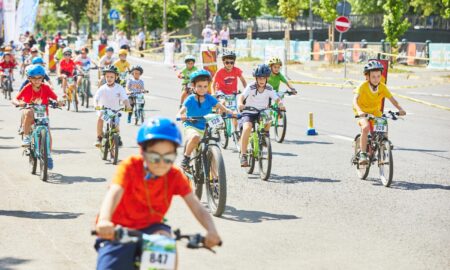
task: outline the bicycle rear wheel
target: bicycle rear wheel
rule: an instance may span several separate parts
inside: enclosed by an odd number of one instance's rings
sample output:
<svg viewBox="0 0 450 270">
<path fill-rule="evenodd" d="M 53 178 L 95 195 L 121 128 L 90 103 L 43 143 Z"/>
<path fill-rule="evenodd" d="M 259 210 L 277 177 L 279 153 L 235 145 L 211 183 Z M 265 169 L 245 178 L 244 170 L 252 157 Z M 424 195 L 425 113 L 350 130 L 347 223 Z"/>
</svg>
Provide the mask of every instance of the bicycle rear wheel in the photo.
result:
<svg viewBox="0 0 450 270">
<path fill-rule="evenodd" d="M 143 107 L 139 109 L 140 113 L 140 117 L 141 125 L 144 124 L 145 120 L 145 115 Z"/>
<path fill-rule="evenodd" d="M 361 165 L 359 164 L 360 146 L 360 134 L 359 134 L 355 137 L 353 145 L 354 151 L 353 164 L 355 164 L 358 177 L 362 180 L 365 180 L 367 177 L 369 173 L 370 167 L 370 162 L 366 165 Z"/>
<path fill-rule="evenodd" d="M 273 120 L 275 121 L 274 129 L 275 133 L 275 138 L 278 143 L 282 143 L 284 140 L 286 134 L 287 126 L 287 119 L 286 112 L 282 111 L 281 111 L 274 115 L 278 118 Z"/>
<path fill-rule="evenodd" d="M 270 138 L 265 136 L 261 138 L 259 154 L 258 158 L 259 164 L 260 178 L 265 181 L 267 181 L 270 176 L 272 163 L 272 150 L 271 145 Z"/>
<path fill-rule="evenodd" d="M 118 161 L 119 151 L 119 140 L 120 142 L 119 136 L 118 134 L 114 134 L 112 138 L 111 143 L 110 149 L 111 159 L 113 160 L 113 164 L 116 165 Z"/>
<path fill-rule="evenodd" d="M 391 185 L 393 176 L 393 165 L 392 148 L 391 143 L 389 140 L 385 139 L 380 144 L 378 152 L 378 162 L 380 178 L 382 183 L 385 187 L 389 187 Z"/>
<path fill-rule="evenodd" d="M 249 167 L 246 170 L 247 174 L 251 174 L 254 172 L 255 162 L 255 158 L 254 154 L 255 150 L 254 151 L 253 143 L 254 143 L 252 138 L 251 138 L 248 143 L 247 150 L 248 159 L 248 163 Z"/>
<path fill-rule="evenodd" d="M 11 100 L 11 95 L 13 91 L 13 89 L 12 82 L 9 82 L 7 90 L 8 94 L 8 99 Z"/>
<path fill-rule="evenodd" d="M 48 163 L 47 140 L 48 135 L 46 130 L 45 129 L 41 129 L 39 136 L 39 145 L 40 157 L 39 161 L 40 167 L 40 178 L 43 182 L 48 180 Z"/>
<path fill-rule="evenodd" d="M 84 87 L 85 91 L 84 93 L 85 99 L 85 107 L 88 108 L 89 106 L 90 89 L 90 81 L 86 80 L 85 81 L 85 89 Z"/>
<path fill-rule="evenodd" d="M 222 215 L 225 209 L 226 203 L 227 190 L 226 185 L 226 176 L 225 167 L 221 151 L 219 147 L 215 146 L 209 146 L 207 154 L 206 153 L 208 168 L 208 174 L 205 182 L 208 205 L 211 212 L 214 216 L 219 217 Z"/>
<path fill-rule="evenodd" d="M 31 174 L 36 174 L 37 166 L 37 159 L 35 155 L 34 149 L 35 145 L 34 145 L 35 143 L 33 139 L 32 138 L 32 142 L 28 150 L 29 150 L 29 163 L 31 171 Z"/>
<path fill-rule="evenodd" d="M 67 100 L 66 105 L 67 103 L 67 111 L 70 111 L 70 106 L 72 102 L 72 90 L 70 86 L 69 86 L 67 90 L 66 98 Z"/>
<path fill-rule="evenodd" d="M 73 103 L 75 111 L 78 112 L 78 94 L 76 89 L 75 87 L 73 94 Z"/>
<path fill-rule="evenodd" d="M 196 158 L 191 162 L 193 162 L 193 166 L 192 167 L 191 172 L 193 175 L 192 183 L 195 194 L 199 200 L 201 199 L 202 195 L 203 188 L 203 184 L 205 180 L 202 166 L 202 162 L 200 158 Z M 198 152 L 196 149 L 191 156 L 197 157 L 198 156 Z"/>
</svg>

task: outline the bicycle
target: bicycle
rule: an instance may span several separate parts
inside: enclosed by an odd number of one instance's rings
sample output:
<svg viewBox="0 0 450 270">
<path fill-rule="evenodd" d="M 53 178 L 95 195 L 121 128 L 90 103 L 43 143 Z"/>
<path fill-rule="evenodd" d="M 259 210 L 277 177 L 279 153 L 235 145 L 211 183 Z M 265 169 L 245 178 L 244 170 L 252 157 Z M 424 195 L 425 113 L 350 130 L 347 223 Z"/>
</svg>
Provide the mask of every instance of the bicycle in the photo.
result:
<svg viewBox="0 0 450 270">
<path fill-rule="evenodd" d="M 130 103 L 134 104 L 132 109 L 133 109 L 132 115 L 136 116 L 135 117 L 135 125 L 138 125 L 139 121 L 143 124 L 145 120 L 145 115 L 144 111 L 145 101 L 144 93 L 148 93 L 148 91 L 144 91 L 143 93 L 134 93 L 130 94 L 129 99 L 130 99 Z"/>
<path fill-rule="evenodd" d="M 169 237 L 165 235 L 157 234 L 146 234 L 140 231 L 126 228 L 119 226 L 115 226 L 114 241 L 122 244 L 131 243 L 137 243 L 140 248 L 137 248 L 133 263 L 135 269 L 146 270 L 157 270 L 161 269 L 168 270 L 174 270 L 176 267 L 177 257 L 176 246 L 176 242 L 186 238 L 188 241 L 186 247 L 190 249 L 207 249 L 213 253 L 217 253 L 215 251 L 205 246 L 205 237 L 199 234 L 183 235 L 179 229 L 175 230 L 174 233 L 175 237 Z M 96 231 L 92 230 L 90 235 L 97 235 Z M 218 244 L 221 246 L 222 242 Z"/>
<path fill-rule="evenodd" d="M 118 124 L 120 120 L 121 115 L 120 111 L 125 110 L 122 108 L 118 110 L 114 110 L 104 107 L 100 108 L 96 108 L 96 110 L 101 110 L 103 119 L 105 124 L 104 123 L 104 128 L 102 141 L 100 149 L 102 160 L 108 160 L 108 153 L 114 165 L 118 164 L 119 148 L 121 139 L 117 129 Z"/>
<path fill-rule="evenodd" d="M 119 84 L 123 87 L 125 88 L 126 87 L 126 83 L 127 79 L 128 71 L 123 71 L 125 72 L 120 72 L 119 75 Z"/>
<path fill-rule="evenodd" d="M 240 134 L 239 130 L 236 130 L 234 126 L 233 121 L 231 118 L 226 118 L 224 122 L 224 126 L 223 127 L 219 133 L 222 147 L 225 149 L 227 149 L 229 142 L 229 138 L 231 137 L 233 141 L 238 152 L 240 151 L 240 146 L 239 142 L 240 138 Z M 240 93 L 236 93 L 231 95 L 220 94 L 216 97 L 220 100 L 224 100 L 225 104 L 226 107 L 234 111 L 236 110 L 237 106 L 236 96 Z"/>
<path fill-rule="evenodd" d="M 272 126 L 274 130 L 275 138 L 276 142 L 281 143 L 283 142 L 286 134 L 287 126 L 287 119 L 286 110 L 280 110 L 278 105 L 279 104 L 275 103 L 271 106 L 272 112 L 272 118 L 273 116 Z M 287 95 L 295 95 L 295 92 L 287 91 L 280 91 L 277 93 L 279 97 L 282 101 L 286 94 Z"/>
<path fill-rule="evenodd" d="M 397 120 L 400 112 L 395 112 L 389 111 L 387 115 L 383 113 L 382 117 L 378 117 L 368 114 L 365 116 L 368 118 L 370 126 L 370 131 L 368 136 L 368 140 L 366 152 L 368 156 L 369 161 L 367 165 L 359 165 L 360 149 L 360 138 L 361 134 L 356 135 L 353 143 L 354 155 L 351 160 L 352 165 L 356 165 L 358 177 L 362 180 L 366 179 L 369 173 L 370 166 L 378 163 L 380 179 L 382 183 L 385 187 L 389 187 L 391 185 L 393 176 L 393 161 L 392 152 L 393 146 L 391 142 L 388 138 L 388 123 L 387 119 Z M 360 116 L 355 116 L 355 118 L 360 118 Z"/>
<path fill-rule="evenodd" d="M 39 176 L 42 181 L 48 181 L 48 158 L 50 150 L 49 120 L 45 105 L 33 104 L 25 104 L 27 105 L 20 110 L 29 109 L 33 109 L 34 115 L 34 124 L 31 131 L 31 143 L 24 150 L 23 154 L 28 156 L 31 169 L 31 174 L 36 174 L 38 161 L 39 159 L 39 170 L 40 168 Z M 49 104 L 49 107 L 56 109 L 61 109 L 57 104 L 53 102 Z"/>
<path fill-rule="evenodd" d="M 91 92 L 91 84 L 89 71 L 95 68 L 90 68 L 90 64 L 82 67 L 82 74 L 81 72 L 82 79 L 79 92 L 81 100 L 81 106 L 85 106 L 87 109 L 89 106 L 89 99 L 92 95 Z"/>
<path fill-rule="evenodd" d="M 254 170 L 256 161 L 258 161 L 260 177 L 260 180 L 267 181 L 270 176 L 272 163 L 272 151 L 270 139 L 266 134 L 265 127 L 267 124 L 271 122 L 271 109 L 259 109 L 250 106 L 246 106 L 242 109 L 255 112 L 258 114 L 258 119 L 253 125 L 252 132 L 250 135 L 248 144 L 247 148 L 247 152 L 249 160 L 249 166 L 246 170 L 248 174 L 252 174 Z"/>
<path fill-rule="evenodd" d="M 13 88 L 12 81 L 13 83 L 12 73 L 10 69 L 4 69 L 3 71 L 3 75 L 2 86 L 5 99 L 7 99 L 11 100 L 11 93 L 13 92 Z"/>
<path fill-rule="evenodd" d="M 70 109 L 70 105 L 72 104 L 76 112 L 78 112 L 78 96 L 76 82 L 74 75 L 70 77 L 66 77 L 67 81 L 67 92 L 66 96 L 67 110 L 68 112 Z"/>
<path fill-rule="evenodd" d="M 220 115 L 211 113 L 205 116 L 195 117 L 189 117 L 184 121 L 196 121 L 202 119 L 206 120 L 205 132 L 197 148 L 192 154 L 189 169 L 185 173 L 190 180 L 194 188 L 196 196 L 201 200 L 203 188 L 203 184 L 205 184 L 208 204 L 211 211 L 214 216 L 220 217 L 223 213 L 225 209 L 227 192 L 226 183 L 226 174 L 224 162 L 219 144 L 219 140 L 218 130 L 223 127 L 224 120 Z M 225 118 L 234 116 L 224 116 Z M 182 119 L 177 118 L 177 122 Z"/>
</svg>

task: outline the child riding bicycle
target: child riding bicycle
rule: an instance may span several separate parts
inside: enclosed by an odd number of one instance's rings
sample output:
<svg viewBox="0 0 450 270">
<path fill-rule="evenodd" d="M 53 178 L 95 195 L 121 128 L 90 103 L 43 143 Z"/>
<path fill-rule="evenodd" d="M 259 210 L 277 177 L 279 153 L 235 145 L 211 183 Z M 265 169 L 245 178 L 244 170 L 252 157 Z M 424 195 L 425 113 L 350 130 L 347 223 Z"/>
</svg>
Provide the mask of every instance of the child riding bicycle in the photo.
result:
<svg viewBox="0 0 450 270">
<path fill-rule="evenodd" d="M 392 95 L 385 84 L 381 80 L 384 67 L 381 63 L 375 60 L 370 60 L 364 67 L 363 71 L 366 78 L 366 81 L 361 84 L 356 90 L 353 100 L 353 109 L 355 114 L 364 118 L 358 118 L 358 124 L 361 129 L 361 134 L 360 147 L 361 151 L 359 159 L 359 164 L 364 165 L 368 164 L 368 157 L 366 151 L 367 147 L 368 135 L 370 131 L 370 125 L 368 119 L 363 117 L 369 114 L 373 115 L 376 117 L 382 117 L 382 109 L 383 99 L 386 98 L 398 109 L 400 115 L 405 115 L 406 113 L 397 101 Z"/>
<path fill-rule="evenodd" d="M 130 72 L 132 76 L 132 77 L 128 78 L 126 85 L 126 91 L 128 95 L 135 94 L 139 94 L 144 93 L 145 89 L 144 88 L 144 81 L 140 78 L 143 73 L 143 69 L 140 65 L 136 65 L 132 67 L 131 68 Z M 131 123 L 132 112 L 135 105 L 135 98 L 133 97 L 129 97 L 130 104 L 131 108 L 131 112 L 128 113 L 128 118 L 126 122 Z"/>
<path fill-rule="evenodd" d="M 147 234 L 160 234 L 171 237 L 171 227 L 164 223 L 164 218 L 171 205 L 173 195 L 180 195 L 195 217 L 207 231 L 205 239 L 205 246 L 211 248 L 219 244 L 221 240 L 211 216 L 193 193 L 188 179 L 179 168 L 173 165 L 177 155 L 176 150 L 182 141 L 181 133 L 174 122 L 166 118 L 159 117 L 151 119 L 138 130 L 137 141 L 140 148 L 140 154 L 131 156 L 120 164 L 104 199 L 97 219 L 96 230 L 98 237 L 95 246 L 98 253 L 97 270 L 110 269 L 134 269 L 134 259 L 139 243 L 129 243 L 125 244 L 112 241 L 114 237 L 114 226 L 119 225 L 141 231 Z"/>
<path fill-rule="evenodd" d="M 180 101 L 180 108 L 182 107 L 183 103 L 186 98 L 190 93 L 190 85 L 189 87 L 190 79 L 190 75 L 194 72 L 198 70 L 195 66 L 195 57 L 191 55 L 189 55 L 185 57 L 184 61 L 186 65 L 177 76 L 178 78 L 183 80 L 182 83 L 182 91 Z"/>
</svg>

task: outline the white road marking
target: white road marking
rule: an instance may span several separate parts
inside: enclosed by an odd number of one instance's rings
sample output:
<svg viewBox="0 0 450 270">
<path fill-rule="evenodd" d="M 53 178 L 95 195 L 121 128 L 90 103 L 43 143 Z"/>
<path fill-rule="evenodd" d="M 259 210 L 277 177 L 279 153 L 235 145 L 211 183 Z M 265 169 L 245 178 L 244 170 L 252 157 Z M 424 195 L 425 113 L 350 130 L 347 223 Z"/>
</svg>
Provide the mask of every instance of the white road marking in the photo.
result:
<svg viewBox="0 0 450 270">
<path fill-rule="evenodd" d="M 349 137 L 335 134 L 328 134 L 326 135 L 332 138 L 343 140 L 348 141 L 354 141 L 354 138 Z"/>
</svg>

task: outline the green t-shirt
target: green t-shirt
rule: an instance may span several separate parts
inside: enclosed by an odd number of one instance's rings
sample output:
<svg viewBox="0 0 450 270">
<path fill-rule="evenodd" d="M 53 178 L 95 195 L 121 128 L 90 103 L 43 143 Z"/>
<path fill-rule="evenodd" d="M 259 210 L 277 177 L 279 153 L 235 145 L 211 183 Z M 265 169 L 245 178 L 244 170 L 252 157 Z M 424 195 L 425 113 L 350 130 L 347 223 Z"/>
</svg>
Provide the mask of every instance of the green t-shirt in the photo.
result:
<svg viewBox="0 0 450 270">
<path fill-rule="evenodd" d="M 198 70 L 197 67 L 193 66 L 190 70 L 185 67 L 181 72 L 183 76 L 183 80 L 182 85 L 187 85 L 190 81 L 189 76 L 190 78 L 190 76 L 193 72 Z"/>
<path fill-rule="evenodd" d="M 280 73 L 276 74 L 271 74 L 268 80 L 268 83 L 272 86 L 274 90 L 278 92 L 279 90 L 280 82 L 287 83 L 287 80 L 284 75 Z"/>
</svg>

